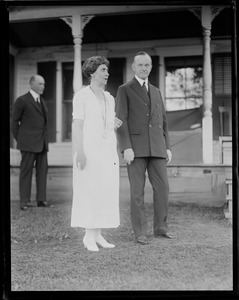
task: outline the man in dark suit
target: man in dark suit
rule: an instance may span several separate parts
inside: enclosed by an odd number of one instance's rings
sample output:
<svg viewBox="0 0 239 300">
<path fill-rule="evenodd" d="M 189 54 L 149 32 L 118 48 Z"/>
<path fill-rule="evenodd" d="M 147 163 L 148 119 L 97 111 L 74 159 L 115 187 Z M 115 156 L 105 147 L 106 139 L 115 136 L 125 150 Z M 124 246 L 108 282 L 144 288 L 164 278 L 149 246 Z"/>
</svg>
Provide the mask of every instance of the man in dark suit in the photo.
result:
<svg viewBox="0 0 239 300">
<path fill-rule="evenodd" d="M 13 113 L 11 123 L 11 127 L 13 135 L 17 142 L 17 147 L 21 152 L 22 157 L 20 167 L 19 187 L 20 193 L 20 208 L 23 210 L 27 210 L 29 206 L 31 206 L 30 202 L 31 192 L 31 186 L 33 169 L 35 166 L 36 172 L 36 198 L 38 207 L 47 207 L 49 206 L 46 200 L 46 188 L 48 164 L 47 159 L 48 144 L 47 123 L 47 107 L 41 95 L 43 94 L 45 86 L 45 82 L 43 77 L 39 75 L 35 75 L 30 78 L 30 91 L 17 99 L 14 104 Z"/>
<path fill-rule="evenodd" d="M 167 220 L 168 210 L 168 199 L 169 187 L 167 173 L 167 162 L 170 162 L 172 157 L 168 133 L 166 116 L 163 101 L 159 89 L 149 83 L 148 78 L 152 68 L 152 61 L 150 56 L 145 52 L 138 52 L 134 58 L 132 66 L 135 76 L 132 80 L 127 83 L 120 86 L 117 93 L 116 102 L 116 114 L 119 119 L 123 121 L 122 125 L 117 131 L 119 146 L 127 165 L 128 176 L 130 182 L 131 204 L 131 217 L 132 225 L 137 242 L 141 244 L 147 244 L 147 222 L 144 204 L 144 191 L 147 169 L 149 180 L 153 188 L 154 220 L 153 229 L 155 237 L 171 238 L 168 232 Z"/>
</svg>

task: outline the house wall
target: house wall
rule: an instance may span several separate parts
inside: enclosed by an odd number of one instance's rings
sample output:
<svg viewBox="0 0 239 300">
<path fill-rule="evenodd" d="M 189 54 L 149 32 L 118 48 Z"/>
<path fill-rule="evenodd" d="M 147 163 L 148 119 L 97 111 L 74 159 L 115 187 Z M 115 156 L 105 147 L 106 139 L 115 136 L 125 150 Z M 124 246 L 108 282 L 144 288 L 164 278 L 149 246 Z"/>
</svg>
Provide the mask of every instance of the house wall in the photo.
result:
<svg viewBox="0 0 239 300">
<path fill-rule="evenodd" d="M 151 55 L 156 55 L 160 56 L 160 63 L 163 62 L 164 57 L 201 55 L 203 54 L 202 41 L 199 37 L 192 39 L 181 39 L 169 40 L 151 41 L 131 42 L 119 43 L 97 44 L 97 51 L 95 45 L 82 45 L 82 61 L 93 55 L 104 55 L 108 57 L 126 57 L 127 61 L 127 64 L 124 76 L 126 81 L 132 78 L 133 72 L 131 67 L 134 55 L 137 51 L 142 50 L 146 51 Z M 16 57 L 17 60 L 16 65 L 17 66 L 16 73 L 16 95 L 20 95 L 29 89 L 29 77 L 37 71 L 37 62 L 50 61 L 57 61 L 58 63 L 63 62 L 74 61 L 74 54 L 73 45 L 71 46 L 40 47 L 34 48 L 26 48 L 20 49 L 17 53 L 13 53 Z M 211 41 L 211 53 L 231 53 L 231 44 L 230 40 Z M 160 67 L 160 88 L 164 96 L 164 67 L 163 63 Z"/>
<path fill-rule="evenodd" d="M 61 143 L 62 131 L 62 77 L 61 62 L 74 62 L 74 51 L 73 46 L 63 46 L 46 47 L 24 48 L 19 50 L 10 48 L 10 52 L 15 56 L 15 69 L 16 75 L 15 79 L 16 85 L 14 95 L 17 97 L 25 93 L 29 90 L 29 77 L 37 72 L 37 62 L 56 61 L 57 65 L 56 88 L 56 123 L 57 131 L 56 144 L 50 144 L 49 163 L 55 165 L 59 161 L 63 161 L 66 165 L 72 163 L 68 158 L 64 159 L 65 156 L 71 153 L 71 147 L 70 143 Z M 93 44 L 82 45 L 82 61 L 93 55 L 104 55 L 107 57 L 122 57 L 126 58 L 126 67 L 124 73 L 124 82 L 130 80 L 133 76 L 132 65 L 133 57 L 138 50 L 143 50 L 154 56 L 158 55 L 160 59 L 159 74 L 159 86 L 164 97 L 165 94 L 165 72 L 164 57 L 203 55 L 203 43 L 201 38 L 192 38 L 190 39 L 176 39 L 152 41 L 129 42 L 121 43 L 116 42 L 112 43 L 92 45 Z M 231 53 L 231 40 L 211 40 L 211 53 Z M 215 163 L 218 163 L 219 152 L 216 144 L 214 148 L 215 158 Z"/>
</svg>

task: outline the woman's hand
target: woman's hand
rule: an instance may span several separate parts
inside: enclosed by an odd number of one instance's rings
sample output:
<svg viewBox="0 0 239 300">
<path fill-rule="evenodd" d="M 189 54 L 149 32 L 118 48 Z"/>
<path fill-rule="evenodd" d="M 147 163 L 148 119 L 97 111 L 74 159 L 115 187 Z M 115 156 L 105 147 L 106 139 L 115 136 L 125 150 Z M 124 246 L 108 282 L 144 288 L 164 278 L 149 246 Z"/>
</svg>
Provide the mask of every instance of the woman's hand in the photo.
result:
<svg viewBox="0 0 239 300">
<path fill-rule="evenodd" d="M 116 117 L 115 116 L 114 123 L 114 129 L 118 129 L 123 123 L 121 120 Z"/>
<path fill-rule="evenodd" d="M 83 151 L 77 151 L 76 160 L 76 166 L 79 170 L 79 167 L 81 171 L 82 170 L 85 168 L 86 164 L 86 159 L 85 155 Z"/>
</svg>

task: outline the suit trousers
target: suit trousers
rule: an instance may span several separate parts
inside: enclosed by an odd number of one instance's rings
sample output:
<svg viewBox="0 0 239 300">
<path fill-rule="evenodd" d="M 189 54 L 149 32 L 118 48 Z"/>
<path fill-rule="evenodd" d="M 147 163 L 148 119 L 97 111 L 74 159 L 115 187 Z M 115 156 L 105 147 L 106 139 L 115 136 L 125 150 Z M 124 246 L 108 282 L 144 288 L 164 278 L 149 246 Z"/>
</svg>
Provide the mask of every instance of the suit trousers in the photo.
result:
<svg viewBox="0 0 239 300">
<path fill-rule="evenodd" d="M 153 225 L 153 229 L 154 235 L 159 235 L 167 232 L 168 230 L 167 224 L 168 206 L 169 183 L 168 182 L 167 172 L 166 159 L 162 158 L 152 157 L 136 157 L 130 165 L 127 165 L 127 168 L 130 185 L 131 203 L 131 220 L 134 233 L 136 237 L 147 234 L 147 220 L 144 202 L 144 193 L 146 178 L 146 170 L 148 173 L 148 177 L 153 189 L 153 204 L 154 212 Z"/>
<path fill-rule="evenodd" d="M 22 157 L 20 168 L 19 186 L 20 196 L 20 206 L 26 205 L 30 201 L 31 195 L 31 189 L 33 169 L 35 166 L 36 174 L 35 172 L 36 178 L 36 202 L 46 201 L 46 195 L 47 173 L 48 168 L 47 155 L 47 151 L 43 151 L 39 153 L 21 151 Z"/>
</svg>

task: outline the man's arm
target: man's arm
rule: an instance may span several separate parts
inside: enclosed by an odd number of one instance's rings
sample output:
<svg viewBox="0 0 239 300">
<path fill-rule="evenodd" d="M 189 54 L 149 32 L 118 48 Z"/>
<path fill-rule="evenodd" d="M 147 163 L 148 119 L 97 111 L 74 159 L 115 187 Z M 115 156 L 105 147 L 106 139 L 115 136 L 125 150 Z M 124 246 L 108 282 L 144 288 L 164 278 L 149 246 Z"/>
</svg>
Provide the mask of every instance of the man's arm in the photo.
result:
<svg viewBox="0 0 239 300">
<path fill-rule="evenodd" d="M 162 107 L 163 123 L 163 128 L 165 137 L 166 149 L 172 150 L 171 149 L 169 137 L 168 130 L 168 125 L 167 120 L 166 113 L 163 100 L 162 97 L 161 92 L 159 91 L 161 99 L 162 99 Z"/>
<path fill-rule="evenodd" d="M 23 112 L 24 107 L 24 103 L 22 99 L 20 98 L 18 98 L 15 103 L 13 107 L 13 112 L 11 120 L 11 128 L 13 135 L 17 142 L 17 140 L 18 134 L 21 120 Z"/>
<path fill-rule="evenodd" d="M 128 125 L 128 101 L 125 89 L 124 87 L 120 86 L 117 93 L 116 100 L 116 117 L 120 119 L 122 121 L 122 125 L 117 131 L 117 133 L 120 149 L 122 153 L 125 149 L 132 148 L 132 146 L 129 134 Z"/>
<path fill-rule="evenodd" d="M 162 106 L 163 114 L 163 128 L 165 136 L 166 149 L 167 155 L 167 163 L 170 163 L 172 159 L 172 154 L 171 150 L 169 137 L 168 130 L 168 126 L 167 122 L 166 113 L 164 105 L 164 103 L 162 100 L 163 104 Z M 161 100 L 162 98 L 162 96 L 160 91 L 159 90 L 160 94 Z"/>
<path fill-rule="evenodd" d="M 125 87 L 120 86 L 117 93 L 116 100 L 116 115 L 122 122 L 122 126 L 117 130 L 117 134 L 120 150 L 123 154 L 124 159 L 126 163 L 130 164 L 133 160 L 134 158 L 134 154 L 129 133 L 128 124 L 128 99 L 126 94 Z"/>
</svg>

